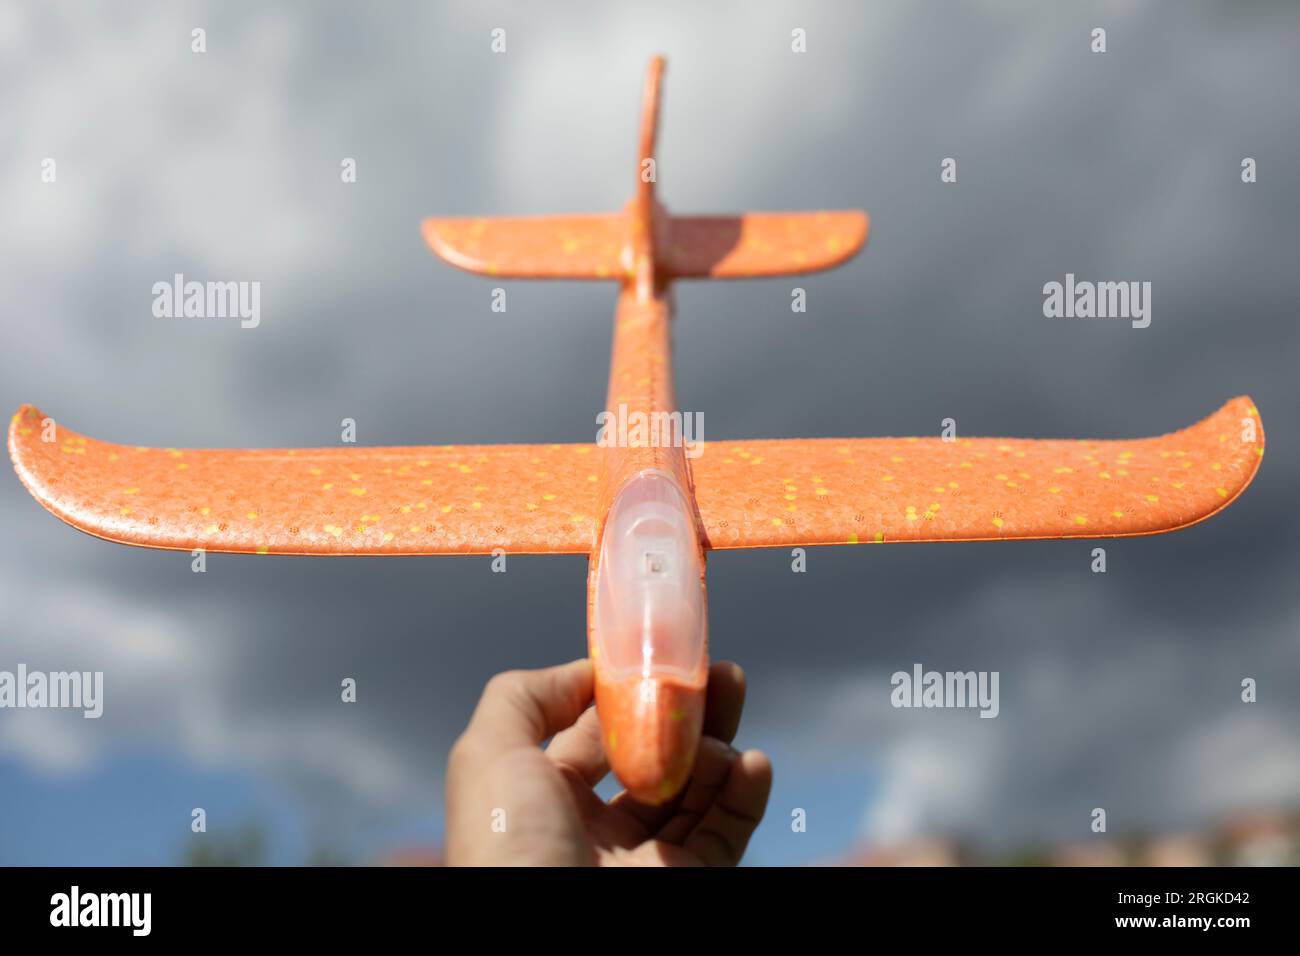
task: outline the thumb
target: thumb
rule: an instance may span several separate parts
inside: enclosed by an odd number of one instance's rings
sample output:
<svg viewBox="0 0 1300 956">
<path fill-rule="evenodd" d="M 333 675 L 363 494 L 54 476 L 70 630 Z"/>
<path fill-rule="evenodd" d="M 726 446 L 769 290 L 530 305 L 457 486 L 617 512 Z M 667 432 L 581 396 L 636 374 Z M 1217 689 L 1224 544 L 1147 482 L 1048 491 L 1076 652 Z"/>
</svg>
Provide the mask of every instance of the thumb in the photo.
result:
<svg viewBox="0 0 1300 956">
<path fill-rule="evenodd" d="M 536 746 L 574 723 L 593 700 L 593 671 L 589 660 L 582 659 L 563 665 L 537 670 L 515 670 L 496 675 L 488 682 L 464 736 L 477 748 L 498 751 L 520 746 Z"/>
</svg>

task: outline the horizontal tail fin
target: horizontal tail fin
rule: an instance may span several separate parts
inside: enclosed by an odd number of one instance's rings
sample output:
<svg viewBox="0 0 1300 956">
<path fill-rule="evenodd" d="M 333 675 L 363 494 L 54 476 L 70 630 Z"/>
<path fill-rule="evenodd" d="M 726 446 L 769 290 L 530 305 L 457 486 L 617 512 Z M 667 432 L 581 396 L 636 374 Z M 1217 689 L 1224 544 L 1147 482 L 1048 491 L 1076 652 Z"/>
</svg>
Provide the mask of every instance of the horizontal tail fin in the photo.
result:
<svg viewBox="0 0 1300 956">
<path fill-rule="evenodd" d="M 785 213 L 749 213 L 732 216 L 674 217 L 669 220 L 666 240 L 660 253 L 662 270 L 674 277 L 740 278 L 797 274 L 835 267 L 854 256 L 865 244 L 870 220 L 862 211 L 820 211 Z"/>
<path fill-rule="evenodd" d="M 667 278 L 740 278 L 798 274 L 832 268 L 852 258 L 866 243 L 869 225 L 866 214 L 857 210 L 783 213 L 751 213 L 732 216 L 670 217 L 665 218 L 665 235 L 657 238 L 656 267 Z M 427 243 L 440 258 L 469 272 L 506 278 L 605 279 L 623 280 L 632 277 L 631 219 L 622 213 L 603 215 L 577 215 L 512 218 L 427 219 L 422 227 Z"/>
<path fill-rule="evenodd" d="M 430 247 L 442 259 L 468 272 L 509 278 L 601 279 L 624 279 L 628 273 L 623 254 L 627 239 L 627 219 L 621 214 L 604 215 L 576 215 L 500 218 L 426 219 L 423 224 L 423 234 Z"/>
</svg>

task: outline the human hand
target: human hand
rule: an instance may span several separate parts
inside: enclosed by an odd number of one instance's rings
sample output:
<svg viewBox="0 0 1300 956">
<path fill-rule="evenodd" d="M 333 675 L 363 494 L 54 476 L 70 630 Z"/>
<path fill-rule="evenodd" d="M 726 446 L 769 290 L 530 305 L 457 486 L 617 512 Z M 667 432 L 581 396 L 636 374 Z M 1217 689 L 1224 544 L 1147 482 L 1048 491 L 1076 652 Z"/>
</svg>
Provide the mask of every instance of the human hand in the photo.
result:
<svg viewBox="0 0 1300 956">
<path fill-rule="evenodd" d="M 760 751 L 737 752 L 730 745 L 738 727 L 745 693 L 743 672 L 735 663 L 717 662 L 710 667 L 702 738 L 691 777 L 678 797 L 658 807 L 639 803 L 623 791 L 606 804 L 592 789 L 609 772 L 593 698 L 593 667 L 586 659 L 542 670 L 505 672 L 490 679 L 468 726 L 450 752 L 446 788 L 446 858 L 448 865 L 737 865 L 765 809 L 771 785 L 771 765 Z"/>
</svg>

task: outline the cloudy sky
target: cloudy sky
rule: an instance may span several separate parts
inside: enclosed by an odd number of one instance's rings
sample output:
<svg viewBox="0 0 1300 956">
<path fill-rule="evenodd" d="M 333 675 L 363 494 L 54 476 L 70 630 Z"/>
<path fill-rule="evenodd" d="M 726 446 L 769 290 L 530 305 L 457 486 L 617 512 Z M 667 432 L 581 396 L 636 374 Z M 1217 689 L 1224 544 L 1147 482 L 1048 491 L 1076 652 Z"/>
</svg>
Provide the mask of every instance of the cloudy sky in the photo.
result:
<svg viewBox="0 0 1300 956">
<path fill-rule="evenodd" d="M 1112 832 L 1178 830 L 1242 809 L 1300 804 L 1300 543 L 1297 364 L 1300 12 L 1293 5 L 904 3 L 531 4 L 5 4 L 0 12 L 1 406 L 34 402 L 69 427 L 110 441 L 193 447 L 335 445 L 341 418 L 355 418 L 361 444 L 591 440 L 604 393 L 614 289 L 604 284 L 509 283 L 507 314 L 490 311 L 490 284 L 433 260 L 417 231 L 423 216 L 613 210 L 631 190 L 640 77 L 652 52 L 669 56 L 659 175 L 662 199 L 677 211 L 865 207 L 873 218 L 870 248 L 846 268 L 806 279 L 808 314 L 790 314 L 790 279 L 679 288 L 678 396 L 716 438 L 936 433 L 947 416 L 967 435 L 1134 437 L 1182 428 L 1242 392 L 1257 399 L 1270 447 L 1255 485 L 1214 521 L 1171 536 L 1108 543 L 1108 574 L 1092 575 L 1087 541 L 814 550 L 801 576 L 783 551 L 718 554 L 709 561 L 712 655 L 741 662 L 751 686 L 740 742 L 769 750 L 777 770 L 772 806 L 751 850 L 752 863 L 810 862 L 870 841 L 943 833 L 990 845 L 1087 839 L 1091 808 L 1106 807 Z M 104 670 L 106 715 L 0 710 L 0 863 L 169 863 L 185 856 L 194 806 L 219 834 L 255 822 L 269 833 L 272 860 L 295 863 L 322 846 L 357 861 L 441 835 L 443 761 L 486 679 L 499 670 L 564 662 L 585 652 L 584 559 L 519 557 L 497 576 L 486 559 L 253 559 L 215 554 L 198 576 L 185 555 L 119 547 L 81 535 L 43 512 L 12 478 L 0 483 L 0 668 Z M 1000 671 L 1001 715 L 892 709 L 888 675 L 919 662 L 931 669 Z M 1044 319 L 1041 286 L 1065 276 L 1152 282 L 1152 326 Z M 261 325 L 153 319 L 152 285 L 174 275 L 262 283 Z M 341 677 L 358 679 L 358 704 L 339 703 Z M 939 182 L 941 158 L 957 158 L 958 183 Z M 1240 702 L 1242 678 L 1259 680 L 1259 703 Z M 1242 157 L 1258 160 L 1258 183 L 1241 183 Z M 1107 53 L 1090 53 L 1092 27 L 1107 29 Z M 342 158 L 357 159 L 358 182 L 340 183 Z M 507 30 L 507 53 L 490 52 L 492 28 Z M 207 53 L 190 52 L 193 28 L 207 30 Z M 807 30 L 807 53 L 790 52 L 793 28 Z M 790 830 L 794 807 L 808 812 L 807 833 Z M 57 182 L 40 181 L 45 158 L 56 160 Z"/>
</svg>

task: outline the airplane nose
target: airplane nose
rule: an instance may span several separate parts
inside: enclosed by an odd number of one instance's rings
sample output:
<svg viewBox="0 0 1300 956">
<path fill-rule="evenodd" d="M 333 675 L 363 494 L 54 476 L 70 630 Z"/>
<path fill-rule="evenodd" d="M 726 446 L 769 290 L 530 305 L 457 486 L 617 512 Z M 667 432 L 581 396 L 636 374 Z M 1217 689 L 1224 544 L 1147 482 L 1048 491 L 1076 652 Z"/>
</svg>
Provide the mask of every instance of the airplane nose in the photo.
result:
<svg viewBox="0 0 1300 956">
<path fill-rule="evenodd" d="M 603 744 L 612 769 L 622 784 L 636 800 L 653 805 L 664 803 L 679 793 L 691 774 L 701 734 L 706 686 L 662 676 L 640 676 L 611 681 L 601 679 L 598 668 L 596 687 L 596 703 L 602 729 Z"/>
</svg>

